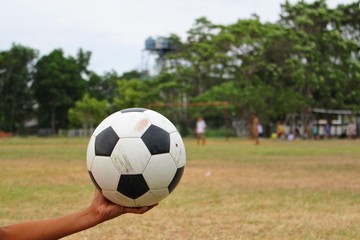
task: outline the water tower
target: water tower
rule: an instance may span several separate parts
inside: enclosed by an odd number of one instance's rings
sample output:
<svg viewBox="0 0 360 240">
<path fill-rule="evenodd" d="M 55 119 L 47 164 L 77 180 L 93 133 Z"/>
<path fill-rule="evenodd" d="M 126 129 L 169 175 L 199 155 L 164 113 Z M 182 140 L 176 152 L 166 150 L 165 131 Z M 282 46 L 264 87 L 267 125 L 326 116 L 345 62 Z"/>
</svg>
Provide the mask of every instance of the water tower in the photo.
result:
<svg viewBox="0 0 360 240">
<path fill-rule="evenodd" d="M 158 73 L 163 69 L 165 63 L 164 58 L 165 55 L 175 50 L 175 46 L 171 43 L 171 39 L 168 37 L 163 37 L 161 36 L 156 38 L 156 39 L 152 37 L 148 37 L 145 41 L 145 49 L 143 50 L 142 59 L 142 71 L 145 72 L 157 74 Z"/>
</svg>

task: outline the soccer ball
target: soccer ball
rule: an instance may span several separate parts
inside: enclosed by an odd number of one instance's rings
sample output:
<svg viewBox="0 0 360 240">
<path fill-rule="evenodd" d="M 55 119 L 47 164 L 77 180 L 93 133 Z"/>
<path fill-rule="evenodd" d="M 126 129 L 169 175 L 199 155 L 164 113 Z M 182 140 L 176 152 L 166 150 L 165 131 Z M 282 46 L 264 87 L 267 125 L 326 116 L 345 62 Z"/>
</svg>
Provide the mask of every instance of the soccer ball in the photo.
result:
<svg viewBox="0 0 360 240">
<path fill-rule="evenodd" d="M 145 108 L 129 108 L 114 113 L 103 120 L 95 130 L 89 141 L 87 152 L 87 166 L 90 177 L 97 188 L 99 188 L 107 199 L 117 204 L 130 207 L 148 206 L 157 203 L 167 197 L 175 188 L 178 184 L 183 174 L 185 166 L 186 160 L 185 146 L 181 137 L 175 126 L 165 117 L 159 113 Z"/>
</svg>

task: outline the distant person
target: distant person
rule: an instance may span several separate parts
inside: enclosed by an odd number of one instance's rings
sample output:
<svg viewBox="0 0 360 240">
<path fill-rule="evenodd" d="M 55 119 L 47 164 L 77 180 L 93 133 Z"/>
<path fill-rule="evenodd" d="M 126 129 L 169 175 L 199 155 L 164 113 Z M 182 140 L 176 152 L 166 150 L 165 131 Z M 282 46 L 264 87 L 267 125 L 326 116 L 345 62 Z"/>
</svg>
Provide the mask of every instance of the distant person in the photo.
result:
<svg viewBox="0 0 360 240">
<path fill-rule="evenodd" d="M 255 144 L 258 145 L 259 143 L 259 131 L 258 127 L 260 123 L 259 124 L 259 120 L 256 114 L 254 113 L 252 117 L 252 127 L 251 125 L 252 136 L 255 140 Z"/>
<path fill-rule="evenodd" d="M 351 139 L 355 139 L 356 137 L 356 124 L 354 122 L 350 122 L 352 123 L 349 123 L 347 127 L 348 137 Z"/>
<path fill-rule="evenodd" d="M 127 213 L 142 214 L 154 207 L 155 205 L 147 207 L 125 207 L 113 203 L 104 198 L 100 191 L 96 189 L 92 204 L 83 210 L 56 218 L 44 220 L 21 223 L 11 225 L 3 227 L 0 227 L 0 240 L 11 240 L 13 239 L 20 240 L 24 239 L 29 240 L 50 240 L 59 239 L 95 226 L 101 223 Z"/>
<path fill-rule="evenodd" d="M 306 124 L 304 138 L 307 139 L 311 139 L 313 138 L 312 129 L 312 125 L 313 125 L 311 121 L 310 121 Z"/>
<path fill-rule="evenodd" d="M 331 138 L 331 127 L 329 122 L 328 120 L 326 125 L 325 126 L 325 130 L 324 128 L 325 134 L 325 138 Z"/>
<path fill-rule="evenodd" d="M 258 134 L 259 138 L 263 137 L 263 127 L 261 123 L 259 123 L 258 126 Z"/>
<path fill-rule="evenodd" d="M 204 119 L 200 116 L 197 120 L 195 132 L 196 134 L 197 144 L 200 145 L 200 144 L 205 145 L 206 143 L 205 133 L 206 129 L 206 123 Z"/>
<path fill-rule="evenodd" d="M 290 141 L 294 141 L 295 139 L 295 135 L 291 132 L 290 132 L 287 137 L 288 140 Z"/>
<path fill-rule="evenodd" d="M 300 127 L 302 126 L 298 125 L 295 127 L 295 130 L 294 139 L 297 139 L 301 137 L 300 131 Z"/>
<path fill-rule="evenodd" d="M 277 128 L 277 135 L 278 139 L 282 139 L 284 138 L 285 128 L 284 124 L 283 122 L 279 122 Z"/>
<path fill-rule="evenodd" d="M 313 122 L 312 131 L 313 139 L 318 139 L 319 137 L 319 129 L 316 121 Z"/>
</svg>

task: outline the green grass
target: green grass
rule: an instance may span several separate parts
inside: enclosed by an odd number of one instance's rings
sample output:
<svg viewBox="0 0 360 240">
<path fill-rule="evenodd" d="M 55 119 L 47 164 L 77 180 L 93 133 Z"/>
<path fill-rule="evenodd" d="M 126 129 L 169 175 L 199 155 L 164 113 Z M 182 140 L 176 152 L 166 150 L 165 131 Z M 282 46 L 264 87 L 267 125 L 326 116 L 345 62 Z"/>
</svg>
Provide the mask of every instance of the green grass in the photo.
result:
<svg viewBox="0 0 360 240">
<path fill-rule="evenodd" d="M 184 175 L 177 189 L 156 208 L 142 216 L 126 215 L 69 237 L 66 239 L 235 239 L 360 239 L 360 140 L 295 141 L 297 142 L 262 140 L 258 147 L 253 141 L 231 138 L 227 140 L 220 138 L 209 138 L 206 146 L 197 146 L 194 139 L 188 138 L 185 142 L 187 154 L 187 164 Z M 85 158 L 88 139 L 78 138 L 9 138 L 0 140 L 0 226 L 17 222 L 52 217 L 72 212 L 86 207 L 91 201 L 94 189 L 87 172 Z"/>
</svg>

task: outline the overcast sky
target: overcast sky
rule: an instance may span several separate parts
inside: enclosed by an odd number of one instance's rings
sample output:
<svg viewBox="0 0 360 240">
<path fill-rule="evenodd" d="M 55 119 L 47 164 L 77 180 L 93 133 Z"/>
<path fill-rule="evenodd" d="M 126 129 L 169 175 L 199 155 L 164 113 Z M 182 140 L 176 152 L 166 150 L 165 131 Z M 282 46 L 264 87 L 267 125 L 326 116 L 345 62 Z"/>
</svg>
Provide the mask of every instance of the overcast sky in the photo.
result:
<svg viewBox="0 0 360 240">
<path fill-rule="evenodd" d="M 280 6 L 285 0 L 155 0 L 45 0 L 0 0 L 0 51 L 9 50 L 12 43 L 16 43 L 39 50 L 41 56 L 48 54 L 56 48 L 62 48 L 66 55 L 75 56 L 79 48 L 93 52 L 89 68 L 99 74 L 109 71 L 114 70 L 120 74 L 127 71 L 141 69 L 144 58 L 143 50 L 145 39 L 149 37 L 165 36 L 174 33 L 184 38 L 196 19 L 203 16 L 207 17 L 212 23 L 223 24 L 233 24 L 239 19 L 249 19 L 253 13 L 257 14 L 263 22 L 269 21 L 274 22 L 279 20 Z M 333 7 L 341 3 L 350 3 L 356 0 L 328 0 L 328 6 Z"/>
</svg>

